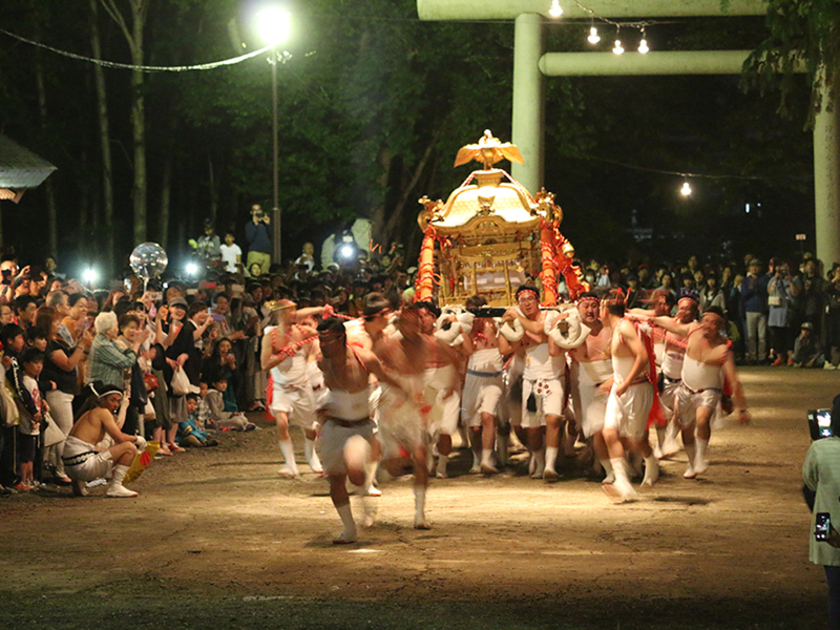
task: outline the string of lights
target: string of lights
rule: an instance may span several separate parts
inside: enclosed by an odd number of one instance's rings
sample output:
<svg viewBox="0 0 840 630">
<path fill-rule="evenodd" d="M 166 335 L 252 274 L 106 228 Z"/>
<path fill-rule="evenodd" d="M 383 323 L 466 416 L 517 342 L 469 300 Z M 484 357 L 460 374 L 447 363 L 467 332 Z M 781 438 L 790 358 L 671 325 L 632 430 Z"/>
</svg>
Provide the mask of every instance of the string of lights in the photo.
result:
<svg viewBox="0 0 840 630">
<path fill-rule="evenodd" d="M 97 59 L 58 49 L 42 43 L 25 38 L 0 28 L 0 32 L 19 41 L 47 50 L 65 57 L 97 64 L 108 68 L 138 70 L 149 73 L 158 72 L 180 72 L 210 70 L 239 63 L 270 51 L 273 46 L 267 46 L 241 56 L 220 61 L 194 65 L 180 66 L 151 66 L 128 64 Z"/>
<path fill-rule="evenodd" d="M 625 49 L 620 38 L 620 31 L 622 27 L 626 29 L 638 29 L 640 33 L 640 39 L 637 51 L 641 54 L 647 54 L 650 50 L 646 37 L 646 28 L 652 25 L 660 23 L 659 21 L 647 20 L 619 22 L 605 17 L 597 13 L 577 0 L 572 0 L 579 9 L 590 15 L 591 22 L 587 39 L 590 44 L 595 45 L 602 41 L 595 23 L 595 19 L 616 28 L 616 36 L 612 52 L 617 55 L 623 54 Z M 556 19 L 562 16 L 564 12 L 558 0 L 553 0 L 548 12 L 551 17 Z"/>
</svg>

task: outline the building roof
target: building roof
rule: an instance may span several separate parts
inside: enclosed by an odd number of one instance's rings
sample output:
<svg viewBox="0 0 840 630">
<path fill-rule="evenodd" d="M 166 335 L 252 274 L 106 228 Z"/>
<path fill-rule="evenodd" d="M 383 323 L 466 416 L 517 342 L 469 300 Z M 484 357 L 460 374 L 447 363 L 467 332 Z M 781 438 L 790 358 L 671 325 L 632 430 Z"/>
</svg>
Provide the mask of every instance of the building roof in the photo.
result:
<svg viewBox="0 0 840 630">
<path fill-rule="evenodd" d="M 19 189 L 34 188 L 40 185 L 57 168 L 31 151 L 25 148 L 4 135 L 0 133 L 0 189 Z"/>
</svg>

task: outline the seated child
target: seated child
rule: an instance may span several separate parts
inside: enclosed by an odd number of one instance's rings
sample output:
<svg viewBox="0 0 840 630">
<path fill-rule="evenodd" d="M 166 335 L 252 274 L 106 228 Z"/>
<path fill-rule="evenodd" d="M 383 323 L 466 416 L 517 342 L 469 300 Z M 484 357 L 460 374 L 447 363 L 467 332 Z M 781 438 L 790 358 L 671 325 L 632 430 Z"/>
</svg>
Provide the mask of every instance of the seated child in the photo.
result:
<svg viewBox="0 0 840 630">
<path fill-rule="evenodd" d="M 199 427 L 197 419 L 198 401 L 198 395 L 189 393 L 186 397 L 186 408 L 188 416 L 186 421 L 179 423 L 177 433 L 177 441 L 180 446 L 185 447 L 200 447 L 215 446 L 219 443 L 213 439 L 208 439 L 208 434 Z"/>
<path fill-rule="evenodd" d="M 217 428 L 227 429 L 237 431 L 250 431 L 255 429 L 257 425 L 251 424 L 242 413 L 225 411 L 225 404 L 223 396 L 228 386 L 227 380 L 220 374 L 211 376 L 212 380 L 209 384 L 206 395 L 204 399 L 207 404 L 209 415 L 208 424 L 211 420 Z M 207 384 L 202 383 L 202 392 Z"/>
</svg>

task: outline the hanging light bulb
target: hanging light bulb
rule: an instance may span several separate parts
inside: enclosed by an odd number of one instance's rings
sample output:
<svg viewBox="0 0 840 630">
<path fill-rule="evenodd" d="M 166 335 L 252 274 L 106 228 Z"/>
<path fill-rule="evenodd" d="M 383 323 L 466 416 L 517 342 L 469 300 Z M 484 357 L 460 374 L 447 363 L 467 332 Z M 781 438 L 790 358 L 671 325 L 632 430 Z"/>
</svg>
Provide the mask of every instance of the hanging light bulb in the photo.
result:
<svg viewBox="0 0 840 630">
<path fill-rule="evenodd" d="M 558 18 L 563 15 L 563 10 L 559 3 L 559 0 L 552 0 L 551 8 L 549 10 L 549 15 L 554 18 Z"/>
<path fill-rule="evenodd" d="M 683 196 L 690 196 L 692 193 L 692 189 L 690 185 L 686 180 L 680 190 L 680 191 Z"/>
<path fill-rule="evenodd" d="M 601 39 L 595 26 L 590 27 L 590 33 L 587 39 L 592 44 L 597 44 Z"/>
<path fill-rule="evenodd" d="M 625 50 L 624 49 L 620 40 L 616 38 L 614 47 L 612 51 L 614 54 L 619 55 L 623 54 Z"/>
<path fill-rule="evenodd" d="M 641 54 L 646 54 L 650 50 L 647 43 L 645 36 L 645 30 L 643 26 L 641 29 L 641 40 L 639 44 L 638 51 Z"/>
</svg>

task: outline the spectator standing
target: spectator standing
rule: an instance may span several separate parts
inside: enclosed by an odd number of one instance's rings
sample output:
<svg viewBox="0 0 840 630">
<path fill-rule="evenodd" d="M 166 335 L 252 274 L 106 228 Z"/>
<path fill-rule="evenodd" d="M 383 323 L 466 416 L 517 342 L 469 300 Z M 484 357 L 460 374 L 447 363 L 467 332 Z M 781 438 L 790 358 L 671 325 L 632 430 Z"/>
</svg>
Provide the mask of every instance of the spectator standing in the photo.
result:
<svg viewBox="0 0 840 630">
<path fill-rule="evenodd" d="M 836 276 L 825 292 L 826 316 L 827 341 L 826 346 L 826 362 L 823 369 L 832 370 L 836 370 L 840 361 L 840 277 Z"/>
<path fill-rule="evenodd" d="M 788 356 L 793 344 L 793 331 L 795 312 L 795 301 L 800 292 L 801 285 L 798 278 L 791 276 L 789 264 L 785 261 L 779 261 L 774 268 L 774 272 L 767 285 L 769 313 L 768 318 L 768 324 L 771 334 L 771 340 L 775 355 L 774 366 L 793 364 L 793 360 Z"/>
<path fill-rule="evenodd" d="M 78 344 L 72 345 L 60 334 L 61 318 L 59 311 L 43 306 L 38 313 L 35 326 L 46 334 L 47 343 L 43 371 L 45 377 L 55 383 L 56 387 L 46 392 L 46 399 L 49 404 L 52 418 L 65 437 L 68 436 L 74 422 L 73 403 L 75 395 L 79 393 L 77 367 L 89 353 L 93 339 L 88 330 L 83 333 Z M 47 464 L 53 467 L 54 477 L 62 483 L 70 483 L 65 473 L 62 457 L 64 450 L 64 442 L 60 442 L 47 453 L 48 457 Z"/>
<path fill-rule="evenodd" d="M 211 220 L 207 219 L 204 223 L 204 234 L 196 240 L 196 254 L 202 260 L 209 263 L 221 260 L 221 245 L 219 236 L 215 234 L 213 224 Z"/>
<path fill-rule="evenodd" d="M 235 236 L 232 231 L 226 231 L 224 238 L 224 243 L 220 247 L 221 257 L 227 273 L 238 273 L 242 267 L 242 251 L 238 244 L 235 243 Z"/>
<path fill-rule="evenodd" d="M 829 626 L 832 630 L 840 629 L 840 537 L 834 528 L 833 523 L 840 523 L 840 503 L 837 498 L 840 494 L 840 436 L 840 406 L 840 396 L 834 398 L 831 423 L 832 436 L 814 441 L 808 450 L 803 467 L 804 492 L 812 512 L 810 532 L 814 532 L 816 513 L 830 513 L 830 526 L 828 541 L 817 541 L 813 533 L 809 537 L 809 558 L 811 562 L 824 567 L 828 589 L 828 604 Z"/>
<path fill-rule="evenodd" d="M 822 324 L 825 302 L 825 294 L 828 282 L 819 276 L 817 260 L 811 259 L 805 260 L 802 278 L 802 289 L 799 299 L 802 322 L 810 322 L 814 328 L 814 333 L 818 338 L 822 333 Z"/>
<path fill-rule="evenodd" d="M 765 362 L 767 357 L 767 277 L 761 274 L 762 265 L 760 260 L 754 258 L 749 261 L 748 272 L 741 284 L 741 303 L 744 313 L 747 344 L 747 362 L 753 364 L 759 364 Z"/>
<path fill-rule="evenodd" d="M 246 239 L 248 243 L 247 267 L 250 273 L 255 263 L 259 265 L 260 273 L 268 272 L 271 264 L 271 237 L 268 226 L 270 222 L 270 218 L 261 208 L 259 204 L 253 204 L 251 211 L 251 219 L 245 226 Z"/>
</svg>

